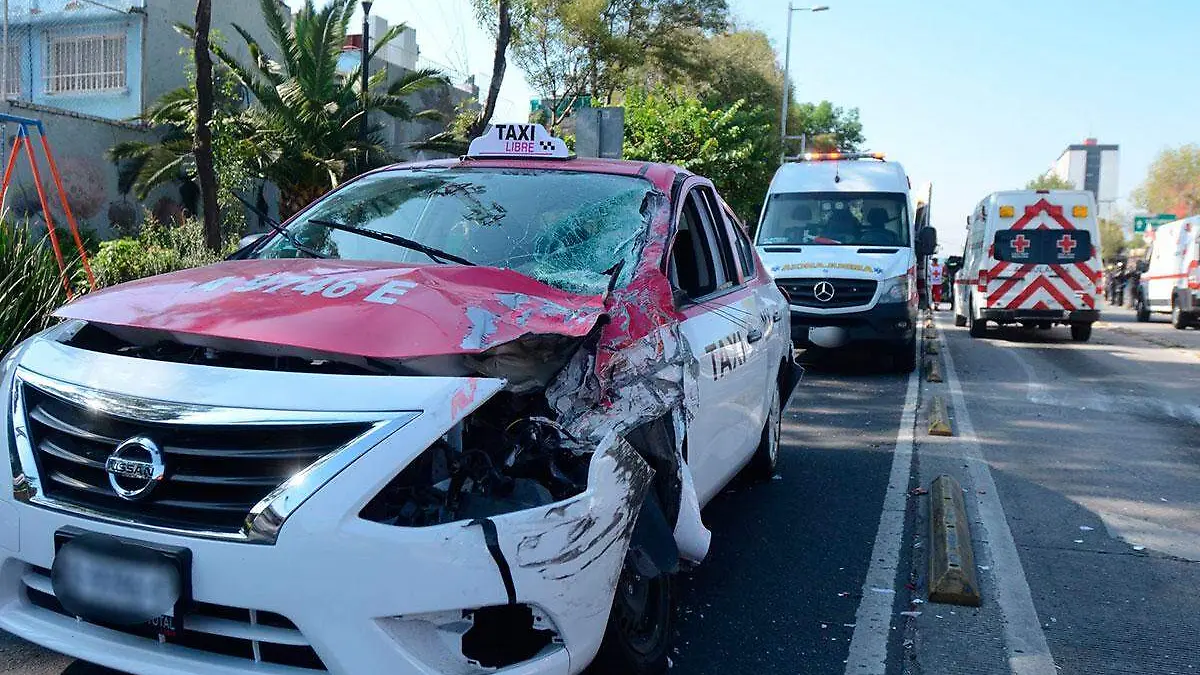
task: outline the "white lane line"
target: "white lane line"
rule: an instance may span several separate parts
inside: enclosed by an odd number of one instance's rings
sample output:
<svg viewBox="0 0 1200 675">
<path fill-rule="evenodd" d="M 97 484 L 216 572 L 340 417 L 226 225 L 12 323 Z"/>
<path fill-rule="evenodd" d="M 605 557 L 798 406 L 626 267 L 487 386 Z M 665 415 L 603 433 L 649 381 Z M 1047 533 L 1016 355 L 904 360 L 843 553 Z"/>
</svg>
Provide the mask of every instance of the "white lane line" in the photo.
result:
<svg viewBox="0 0 1200 675">
<path fill-rule="evenodd" d="M 992 559 L 992 571 L 996 584 L 996 599 L 1003 615 L 1004 636 L 1011 672 L 1015 675 L 1055 675 L 1057 671 L 1031 597 L 1031 593 L 989 466 L 983 455 L 956 372 L 950 347 L 943 334 L 941 323 L 937 321 L 936 326 L 945 364 L 944 375 L 953 405 L 957 436 L 950 445 L 961 451 L 975 488 L 973 497 L 983 530 L 976 538 L 987 543 Z"/>
<path fill-rule="evenodd" d="M 920 367 L 909 376 L 903 409 L 894 450 L 890 475 L 879 523 L 871 554 L 871 560 L 862 589 L 862 598 L 856 612 L 856 619 L 845 670 L 846 675 L 884 675 L 886 668 L 887 644 L 890 633 L 897 571 L 902 541 L 910 476 L 919 385 Z M 915 343 L 918 350 L 923 342 L 919 338 Z"/>
</svg>

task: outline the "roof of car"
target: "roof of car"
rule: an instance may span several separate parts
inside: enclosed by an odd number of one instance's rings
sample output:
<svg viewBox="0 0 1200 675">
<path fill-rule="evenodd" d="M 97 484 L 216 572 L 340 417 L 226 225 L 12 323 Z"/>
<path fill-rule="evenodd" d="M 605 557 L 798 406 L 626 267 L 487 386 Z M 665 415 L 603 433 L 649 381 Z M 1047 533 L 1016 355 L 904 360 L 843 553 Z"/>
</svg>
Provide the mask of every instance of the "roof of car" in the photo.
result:
<svg viewBox="0 0 1200 675">
<path fill-rule="evenodd" d="M 846 161 L 810 161 L 785 163 L 777 170 L 769 188 L 769 193 L 822 192 L 884 192 L 907 193 L 910 187 L 907 177 L 902 166 L 895 162 L 861 159 Z"/>
<path fill-rule="evenodd" d="M 391 165 L 383 170 L 431 167 L 458 168 L 467 167 L 480 168 L 523 168 L 556 170 L 644 177 L 666 194 L 670 194 L 675 178 L 680 175 L 692 175 L 686 169 L 672 164 L 627 160 L 592 158 L 550 159 L 500 158 L 477 158 L 461 157 L 455 158 L 414 162 Z"/>
</svg>

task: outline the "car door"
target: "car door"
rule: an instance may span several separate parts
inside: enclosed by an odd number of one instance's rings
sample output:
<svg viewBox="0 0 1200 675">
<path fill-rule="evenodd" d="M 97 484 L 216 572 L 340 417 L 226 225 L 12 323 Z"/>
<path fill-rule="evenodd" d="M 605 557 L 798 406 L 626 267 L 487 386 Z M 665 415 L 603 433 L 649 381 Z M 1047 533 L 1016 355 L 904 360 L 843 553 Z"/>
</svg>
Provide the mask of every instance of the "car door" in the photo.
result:
<svg viewBox="0 0 1200 675">
<path fill-rule="evenodd" d="M 727 240 L 723 242 L 706 191 L 712 189 L 696 178 L 684 184 L 676 209 L 674 231 L 668 257 L 668 274 L 678 293 L 679 308 L 685 317 L 680 328 L 699 364 L 698 410 L 687 431 L 687 459 L 701 505 L 707 503 L 744 464 L 748 456 L 750 439 L 761 427 L 762 412 L 754 409 L 756 372 L 753 346 L 762 341 L 753 331 L 761 326 L 753 292 L 741 285 Z"/>
</svg>

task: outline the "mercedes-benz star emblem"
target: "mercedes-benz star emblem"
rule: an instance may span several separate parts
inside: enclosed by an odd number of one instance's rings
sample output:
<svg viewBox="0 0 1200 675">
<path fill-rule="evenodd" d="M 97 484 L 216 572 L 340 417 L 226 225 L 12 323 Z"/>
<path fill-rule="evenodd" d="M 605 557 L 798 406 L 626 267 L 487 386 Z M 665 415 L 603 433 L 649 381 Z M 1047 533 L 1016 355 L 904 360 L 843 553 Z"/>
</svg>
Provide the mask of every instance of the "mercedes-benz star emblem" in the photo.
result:
<svg viewBox="0 0 1200 675">
<path fill-rule="evenodd" d="M 165 466 L 161 450 L 153 440 L 143 436 L 128 439 L 121 443 L 106 460 L 105 467 L 111 486 L 118 496 L 129 501 L 138 501 L 146 498 L 165 476 Z"/>
<path fill-rule="evenodd" d="M 814 298 L 822 302 L 828 302 L 832 300 L 835 294 L 835 289 L 832 283 L 825 281 L 819 281 L 813 287 Z"/>
</svg>

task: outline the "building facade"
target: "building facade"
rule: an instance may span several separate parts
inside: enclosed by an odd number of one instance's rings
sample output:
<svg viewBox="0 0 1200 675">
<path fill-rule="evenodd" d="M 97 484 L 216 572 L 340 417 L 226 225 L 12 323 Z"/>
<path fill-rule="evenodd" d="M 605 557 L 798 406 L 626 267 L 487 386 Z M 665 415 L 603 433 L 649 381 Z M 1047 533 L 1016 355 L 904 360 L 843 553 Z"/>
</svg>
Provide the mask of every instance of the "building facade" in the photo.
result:
<svg viewBox="0 0 1200 675">
<path fill-rule="evenodd" d="M 1096 200 L 1100 216 L 1107 217 L 1111 215 L 1118 196 L 1118 174 L 1119 146 L 1114 144 L 1099 144 L 1095 138 L 1088 138 L 1081 144 L 1071 144 L 1064 150 L 1051 168 L 1050 173 L 1073 184 L 1075 188 L 1092 192 Z"/>
</svg>

